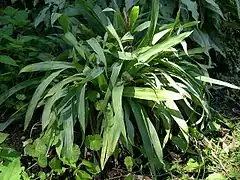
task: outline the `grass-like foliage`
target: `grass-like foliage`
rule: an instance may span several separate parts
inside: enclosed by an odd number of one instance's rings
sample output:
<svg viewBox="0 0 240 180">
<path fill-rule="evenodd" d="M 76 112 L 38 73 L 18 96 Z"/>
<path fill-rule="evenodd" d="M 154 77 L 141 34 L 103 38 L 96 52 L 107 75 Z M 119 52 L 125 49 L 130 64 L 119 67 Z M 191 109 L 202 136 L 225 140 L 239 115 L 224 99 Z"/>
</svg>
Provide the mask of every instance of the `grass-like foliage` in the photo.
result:
<svg viewBox="0 0 240 180">
<path fill-rule="evenodd" d="M 214 83 L 234 88 L 239 87 L 209 78 L 205 65 L 198 63 L 202 53 L 206 53 L 207 49 L 203 48 L 188 49 L 186 39 L 193 33 L 189 28 L 198 25 L 197 20 L 183 24 L 180 23 L 180 10 L 174 22 L 163 26 L 159 25 L 159 17 L 160 4 L 159 0 L 152 0 L 148 14 L 141 4 L 129 5 L 121 9 L 114 0 L 109 7 L 88 1 L 77 0 L 74 6 L 70 6 L 60 13 L 51 13 L 51 28 L 58 32 L 47 37 L 56 41 L 60 50 L 59 55 L 51 60 L 47 59 L 43 61 L 28 65 L 21 69 L 20 73 L 28 73 L 41 78 L 41 80 L 29 80 L 14 87 L 0 96 L 0 104 L 14 93 L 33 84 L 39 83 L 29 103 L 25 118 L 24 129 L 28 129 L 35 112 L 39 107 L 41 111 L 41 123 L 44 136 L 49 148 L 43 148 L 43 155 L 47 153 L 50 147 L 55 147 L 59 158 L 65 162 L 74 161 L 73 156 L 78 148 L 75 143 L 81 148 L 86 140 L 93 139 L 86 147 L 97 151 L 101 168 L 103 169 L 109 158 L 115 153 L 116 147 L 120 147 L 133 156 L 135 151 L 142 152 L 149 162 L 149 166 L 153 174 L 165 167 L 163 157 L 163 150 L 170 142 L 182 151 L 186 151 L 191 140 L 189 136 L 189 129 L 193 127 L 204 129 L 207 121 L 211 115 L 208 104 L 208 94 L 206 82 Z M 42 21 L 43 14 L 36 19 L 35 26 L 39 25 Z M 191 10 L 194 18 L 194 6 L 189 3 L 187 7 Z M 94 140 L 95 144 L 91 144 Z"/>
</svg>

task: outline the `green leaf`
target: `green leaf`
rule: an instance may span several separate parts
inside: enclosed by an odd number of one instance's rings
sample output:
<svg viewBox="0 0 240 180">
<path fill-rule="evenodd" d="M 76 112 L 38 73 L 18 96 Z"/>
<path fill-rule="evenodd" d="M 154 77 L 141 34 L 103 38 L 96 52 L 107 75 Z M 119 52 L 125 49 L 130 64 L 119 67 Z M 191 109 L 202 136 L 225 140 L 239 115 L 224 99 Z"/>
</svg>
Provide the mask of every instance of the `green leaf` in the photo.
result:
<svg viewBox="0 0 240 180">
<path fill-rule="evenodd" d="M 61 90 L 62 92 L 62 88 L 68 84 L 73 82 L 75 81 L 79 81 L 83 80 L 82 76 L 81 78 L 79 74 L 74 74 L 76 75 L 70 76 L 59 82 L 50 89 L 47 94 L 44 98 L 46 98 L 60 92 Z"/>
<path fill-rule="evenodd" d="M 129 32 L 127 32 L 121 39 L 122 42 L 129 42 L 130 40 L 130 42 L 134 40 L 134 36 Z"/>
<path fill-rule="evenodd" d="M 81 170 L 77 170 L 73 173 L 75 173 L 76 179 L 77 180 L 85 180 L 92 179 L 92 177 L 85 171 Z"/>
<path fill-rule="evenodd" d="M 59 13 L 52 13 L 51 18 L 51 23 L 52 27 L 53 25 L 56 21 L 57 20 L 63 15 Z"/>
<path fill-rule="evenodd" d="M 23 89 L 32 85 L 38 84 L 39 83 L 39 79 L 37 78 L 29 80 L 28 80 L 20 83 L 10 89 L 6 91 L 2 94 L 0 96 L 0 105 L 4 102 L 11 96 L 17 92 Z"/>
<path fill-rule="evenodd" d="M 234 85 L 223 81 L 218 80 L 205 76 L 199 76 L 195 78 L 201 81 L 214 84 L 227 87 L 234 89 L 236 89 L 240 90 L 240 87 Z"/>
<path fill-rule="evenodd" d="M 81 146 L 83 142 L 85 137 L 86 123 L 86 109 L 85 98 L 86 88 L 86 84 L 82 85 L 78 88 L 77 96 L 78 112 L 78 118 L 82 132 L 82 141 Z"/>
<path fill-rule="evenodd" d="M 0 55 L 0 63 L 1 63 L 14 66 L 19 66 L 15 63 L 17 62 L 10 57 L 5 55 Z"/>
<path fill-rule="evenodd" d="M 129 21 L 130 25 L 130 30 L 132 31 L 136 22 L 137 18 L 138 20 L 139 12 L 139 8 L 140 10 L 139 6 L 134 6 L 131 10 L 129 18 L 130 23 Z"/>
<path fill-rule="evenodd" d="M 190 158 L 187 163 L 186 167 L 185 168 L 187 172 L 194 172 L 200 168 L 200 164 L 199 166 L 198 161 L 197 163 L 194 159 Z"/>
<path fill-rule="evenodd" d="M 111 106 L 109 105 L 108 104 L 107 109 L 104 110 L 104 119 L 105 121 L 104 126 L 103 139 L 103 143 L 101 152 L 101 156 L 100 160 L 101 168 L 104 169 L 104 167 L 108 159 L 112 154 L 115 151 L 112 148 L 112 146 L 116 147 L 116 144 L 112 144 L 113 139 L 114 139 L 113 135 L 115 135 L 114 133 L 116 126 L 114 126 L 113 116 L 113 112 Z M 119 131 L 118 128 L 117 131 Z M 117 134 L 119 134 L 118 132 Z"/>
<path fill-rule="evenodd" d="M 147 32 L 140 44 L 139 47 L 143 47 L 151 44 L 151 43 L 153 39 L 154 33 L 155 35 L 155 31 L 157 24 L 159 15 L 160 5 L 160 1 L 158 0 L 152 0 L 151 15 L 151 22 Z"/>
<path fill-rule="evenodd" d="M 85 53 L 83 48 L 82 45 L 79 44 L 77 40 L 71 32 L 67 32 L 66 34 L 65 32 L 64 39 L 68 40 L 66 41 L 73 46 L 79 54 L 80 55 L 85 59 Z"/>
<path fill-rule="evenodd" d="M 98 42 L 95 38 L 90 38 L 92 39 L 87 40 L 87 42 L 91 47 L 97 54 L 99 57 L 101 61 L 104 65 L 106 69 L 106 73 L 107 71 L 107 63 L 106 58 L 104 54 L 104 52 L 102 48 Z"/>
<path fill-rule="evenodd" d="M 2 133 L 0 131 L 0 144 L 4 142 L 9 135 L 10 134 Z"/>
<path fill-rule="evenodd" d="M 20 158 L 17 158 L 15 159 L 6 166 L 1 166 L 0 169 L 0 179 L 3 180 L 20 180 L 20 175 L 22 171 L 22 169 L 20 163 Z"/>
<path fill-rule="evenodd" d="M 237 10 L 238 17 L 240 20 L 240 1 L 239 0 L 235 0 L 235 2 Z"/>
<path fill-rule="evenodd" d="M 150 27 L 151 21 L 147 21 L 143 23 L 138 26 L 134 29 L 134 32 L 141 32 L 146 29 Z"/>
<path fill-rule="evenodd" d="M 43 140 L 39 138 L 34 141 L 35 150 L 35 154 L 37 157 L 44 156 L 46 155 L 47 151 L 47 147 L 43 141 Z"/>
<path fill-rule="evenodd" d="M 81 164 L 82 166 L 83 164 L 86 168 L 86 170 L 90 173 L 95 175 L 100 173 L 101 171 L 99 165 L 93 163 L 89 161 L 83 160 Z"/>
<path fill-rule="evenodd" d="M 43 130 L 47 127 L 50 122 L 51 118 L 52 108 L 56 101 L 57 101 L 61 98 L 67 95 L 67 90 L 65 89 L 64 89 L 57 91 L 56 94 L 55 94 L 46 101 L 43 111 L 42 116 L 42 122 L 41 120 L 42 126 L 42 130 Z"/>
<path fill-rule="evenodd" d="M 114 121 L 116 125 L 118 128 L 122 134 L 126 143 L 128 142 L 127 139 L 125 125 L 123 112 L 122 103 L 122 98 L 124 86 L 122 85 L 118 85 L 120 86 L 114 86 L 113 90 L 112 91 L 112 103 L 114 114 Z M 119 131 L 116 131 L 115 134 L 116 135 L 115 138 L 117 138 L 113 141 L 117 141 L 118 138 L 119 140 L 120 133 L 119 135 L 117 134 Z M 115 150 L 115 147 L 114 148 Z"/>
<path fill-rule="evenodd" d="M 192 15 L 193 18 L 197 21 L 199 17 L 198 9 L 198 5 L 196 1 L 188 0 L 182 0 L 181 2 L 186 5 L 189 11 L 191 11 Z"/>
<path fill-rule="evenodd" d="M 107 91 L 105 95 L 103 103 L 102 102 L 101 108 L 100 108 L 102 112 L 104 111 L 106 107 L 108 102 L 111 95 L 111 91 L 112 89 L 115 85 L 117 81 L 117 79 L 121 70 L 122 66 L 122 62 L 121 64 L 117 63 L 114 63 L 112 67 L 112 73 L 110 79 L 110 83 L 108 87 Z"/>
<path fill-rule="evenodd" d="M 128 61 L 133 60 L 137 60 L 137 56 L 133 53 L 127 52 L 122 52 L 118 51 L 117 54 L 113 54 L 113 55 L 122 60 L 130 60 Z"/>
<path fill-rule="evenodd" d="M 38 176 L 40 179 L 41 180 L 46 180 L 47 178 L 46 174 L 44 172 L 40 171 L 38 174 Z"/>
<path fill-rule="evenodd" d="M 113 26 L 110 20 L 108 18 L 108 23 L 106 27 L 106 28 L 109 32 L 117 41 L 122 52 L 124 52 L 124 50 L 121 40 Z"/>
<path fill-rule="evenodd" d="M 65 108 L 61 113 L 61 118 L 63 121 L 64 139 L 64 154 L 66 157 L 66 159 L 70 159 L 71 158 L 73 145 L 74 140 L 73 123 L 72 109 L 72 105 L 71 104 Z"/>
<path fill-rule="evenodd" d="M 35 28 L 42 22 L 45 20 L 47 13 L 48 9 L 49 11 L 50 6 L 48 6 L 46 7 L 40 11 L 40 12 L 36 18 L 35 19 L 34 24 Z"/>
<path fill-rule="evenodd" d="M 101 167 L 104 168 L 104 166 L 108 159 L 113 153 L 114 152 L 121 133 L 122 133 L 126 143 L 127 143 L 126 133 L 124 121 L 123 117 L 122 100 L 123 85 L 119 86 L 114 86 L 112 94 L 112 104 L 114 112 L 114 117 L 111 107 L 108 107 L 107 111 L 104 108 L 105 122 L 103 137 L 103 147 L 101 153 L 101 157 L 100 161 L 101 163 Z"/>
<path fill-rule="evenodd" d="M 154 45 L 164 36 L 169 32 L 171 31 L 171 29 L 168 29 L 161 31 L 157 33 L 153 36 L 152 45 Z"/>
<path fill-rule="evenodd" d="M 44 80 L 42 82 L 38 87 L 35 92 L 34 95 L 33 95 L 28 107 L 25 118 L 24 126 L 24 130 L 26 130 L 31 120 L 35 109 L 41 97 L 49 84 L 64 70 L 59 70 L 61 71 L 58 71 L 54 73 L 53 73 L 48 77 Z"/>
<path fill-rule="evenodd" d="M 157 167 L 158 168 L 164 167 L 163 166 L 162 151 L 161 147 L 160 142 L 157 136 L 156 131 L 149 119 L 150 118 L 147 118 L 144 112 L 142 107 L 137 103 L 131 100 L 129 100 L 132 110 L 133 113 L 135 117 L 138 128 L 142 138 L 144 150 L 147 156 L 152 170 L 155 171 Z M 149 126 L 150 124 L 150 128 L 148 128 Z"/>
<path fill-rule="evenodd" d="M 70 26 L 69 27 L 70 22 L 69 21 L 68 16 L 64 15 L 61 15 L 58 19 L 59 24 L 62 26 L 64 33 L 65 33 L 69 32 Z"/>
<path fill-rule="evenodd" d="M 39 166 L 43 168 L 47 167 L 48 164 L 47 157 L 46 155 L 40 155 L 37 160 Z"/>
<path fill-rule="evenodd" d="M 209 130 L 212 131 L 219 131 L 221 129 L 221 125 L 220 125 L 213 121 L 210 121 L 208 124 Z"/>
<path fill-rule="evenodd" d="M 71 158 L 70 156 L 67 160 L 66 156 L 62 156 L 64 157 L 60 159 L 63 161 L 63 163 L 72 167 L 75 167 L 76 169 L 76 163 L 79 159 L 81 151 L 80 153 L 80 149 L 78 145 L 74 144 L 72 148 Z"/>
<path fill-rule="evenodd" d="M 35 152 L 35 145 L 33 144 L 27 144 L 24 148 L 24 154 L 25 156 L 29 156 L 36 157 L 37 156 Z"/>
<path fill-rule="evenodd" d="M 92 150 L 95 151 L 97 151 L 101 149 L 102 145 L 102 137 L 100 135 L 96 134 L 97 135 L 89 135 L 86 137 L 86 141 L 85 142 L 87 147 Z"/>
<path fill-rule="evenodd" d="M 159 103 L 159 101 L 174 100 L 178 100 L 183 99 L 182 95 L 178 93 L 172 91 L 166 90 L 162 90 L 149 88 L 139 87 L 125 87 L 124 89 L 123 96 L 128 97 L 129 97 L 146 100 L 153 101 L 155 101 Z"/>
<path fill-rule="evenodd" d="M 54 171 L 57 172 L 61 172 L 62 170 L 61 162 L 58 158 L 54 157 L 49 163 L 50 168 Z"/>
<path fill-rule="evenodd" d="M 93 80 L 100 76 L 103 72 L 104 71 L 103 68 L 99 67 L 95 67 L 97 68 L 92 69 L 87 75 L 85 79 L 82 80 L 84 81 L 80 82 L 83 84 Z"/>
<path fill-rule="evenodd" d="M 225 19 L 223 14 L 219 6 L 215 1 L 216 0 L 204 0 L 209 4 L 207 5 L 206 6 L 206 7 L 216 13 L 224 19 Z"/>
<path fill-rule="evenodd" d="M 169 100 L 165 102 L 165 104 L 168 108 L 168 110 L 170 113 L 172 117 L 178 125 L 183 135 L 187 142 L 188 144 L 189 142 L 188 126 L 187 123 L 184 119 L 182 115 L 175 102 L 171 100 L 171 101 Z"/>
<path fill-rule="evenodd" d="M 157 54 L 167 50 L 172 47 L 180 43 L 181 42 L 191 34 L 193 32 L 187 32 L 180 34 L 180 35 L 169 38 L 161 43 L 156 45 L 155 45 L 147 51 L 140 55 L 139 54 L 138 60 L 141 62 L 148 62 L 150 58 Z"/>
<path fill-rule="evenodd" d="M 28 177 L 30 176 L 26 173 L 28 172 L 22 171 L 21 174 L 22 179 L 25 180 L 32 180 Z M 40 180 L 41 180 L 41 179 L 40 178 Z"/>
<path fill-rule="evenodd" d="M 207 180 L 224 180 L 228 179 L 226 178 L 220 173 L 213 173 L 209 175 L 206 179 Z"/>
<path fill-rule="evenodd" d="M 133 161 L 132 157 L 128 156 L 129 157 L 125 157 L 124 162 L 125 165 L 128 171 L 132 171 L 133 163 Z"/>
<path fill-rule="evenodd" d="M 28 72 L 43 71 L 55 70 L 62 69 L 75 68 L 73 64 L 68 62 L 56 61 L 44 61 L 46 62 L 42 62 L 33 64 L 27 66 L 22 69 L 21 69 L 20 73 L 24 72 Z"/>
<path fill-rule="evenodd" d="M 173 136 L 171 139 L 174 144 L 175 144 L 177 148 L 183 152 L 186 152 L 186 150 L 188 146 L 185 140 L 182 138 L 178 136 Z"/>
</svg>

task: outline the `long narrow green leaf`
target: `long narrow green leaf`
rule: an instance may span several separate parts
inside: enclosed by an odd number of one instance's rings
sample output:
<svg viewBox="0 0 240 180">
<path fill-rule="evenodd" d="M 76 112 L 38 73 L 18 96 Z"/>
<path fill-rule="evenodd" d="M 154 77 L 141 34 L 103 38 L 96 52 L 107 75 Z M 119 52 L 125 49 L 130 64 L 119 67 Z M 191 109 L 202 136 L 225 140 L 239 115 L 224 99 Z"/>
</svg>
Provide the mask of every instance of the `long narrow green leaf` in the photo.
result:
<svg viewBox="0 0 240 180">
<path fill-rule="evenodd" d="M 144 114 L 143 110 L 140 105 L 135 102 L 131 100 L 129 101 L 132 109 L 132 111 L 135 117 L 138 128 L 142 138 L 144 149 L 150 163 L 151 169 L 155 170 L 157 168 L 161 168 L 162 166 L 162 158 L 160 161 L 156 156 L 156 154 L 153 148 L 152 140 L 151 138 L 147 120 Z"/>
<path fill-rule="evenodd" d="M 153 36 L 152 45 L 154 45 L 164 36 L 169 32 L 171 31 L 171 29 L 168 29 L 161 31 L 157 33 Z"/>
<path fill-rule="evenodd" d="M 98 41 L 94 38 L 90 38 L 92 39 L 87 40 L 88 43 L 91 47 L 97 54 L 104 65 L 105 67 L 106 72 L 107 70 L 107 63 L 106 58 L 104 54 L 104 52 Z"/>
<path fill-rule="evenodd" d="M 83 47 L 79 44 L 77 40 L 71 32 L 66 32 L 68 33 L 65 33 L 64 37 L 72 46 L 73 44 L 73 46 L 79 54 L 80 55 L 85 59 L 85 53 Z"/>
<path fill-rule="evenodd" d="M 205 0 L 208 4 L 206 7 L 211 10 L 218 14 L 220 16 L 224 19 L 225 19 L 223 14 L 219 6 L 215 1 L 216 0 Z"/>
<path fill-rule="evenodd" d="M 122 52 L 124 52 L 124 50 L 121 40 L 113 26 L 110 20 L 108 18 L 108 26 L 107 24 L 106 28 L 109 32 L 117 41 Z"/>
<path fill-rule="evenodd" d="M 25 118 L 24 126 L 24 130 L 26 130 L 31 120 L 35 109 L 41 97 L 49 84 L 64 70 L 61 70 L 53 73 L 48 77 L 44 80 L 42 82 L 38 87 L 33 95 L 28 107 Z"/>
<path fill-rule="evenodd" d="M 193 32 L 187 32 L 183 33 L 177 36 L 172 37 L 159 44 L 155 45 L 150 49 L 139 56 L 138 60 L 141 62 L 145 62 L 149 61 L 149 59 L 155 55 L 164 51 L 178 44 L 191 34 Z"/>
<path fill-rule="evenodd" d="M 114 126 L 113 116 L 113 112 L 111 106 L 109 105 L 104 112 L 104 119 L 105 117 L 104 126 L 103 139 L 103 143 L 101 153 L 100 163 L 102 168 L 103 169 L 106 163 L 108 158 L 110 157 L 113 152 L 112 147 L 117 145 L 112 144 L 113 138 L 114 140 L 114 135 L 116 135 L 114 131 L 115 131 Z M 116 131 L 119 131 L 119 129 L 116 129 Z"/>
<path fill-rule="evenodd" d="M 42 115 L 42 130 L 44 130 L 46 128 L 50 121 L 50 116 L 52 112 L 52 108 L 55 102 L 61 98 L 65 96 L 66 96 L 67 92 L 66 89 L 62 89 L 58 91 L 57 90 L 56 94 L 55 94 L 47 100 L 45 105 L 44 108 Z"/>
<path fill-rule="evenodd" d="M 132 31 L 136 22 L 136 21 L 138 18 L 139 14 L 139 10 L 140 10 L 139 6 L 134 6 L 131 10 L 129 18 L 130 23 L 129 21 L 130 25 L 128 26 L 130 26 L 130 30 Z"/>
<path fill-rule="evenodd" d="M 78 110 L 77 108 L 78 114 L 78 118 L 82 132 L 82 141 L 81 146 L 84 141 L 85 136 L 86 124 L 86 111 L 85 96 L 86 88 L 86 84 L 82 85 L 81 85 L 78 90 L 77 95 L 77 102 Z"/>
<path fill-rule="evenodd" d="M 44 98 L 46 98 L 53 95 L 60 90 L 66 85 L 70 83 L 76 81 L 80 81 L 84 79 L 78 75 L 80 74 L 76 74 L 76 75 L 71 76 L 59 82 L 50 89 L 47 94 Z"/>
<path fill-rule="evenodd" d="M 41 71 L 45 71 L 61 69 L 75 68 L 73 64 L 68 62 L 56 61 L 44 61 L 46 62 L 42 62 L 33 64 L 27 66 L 22 69 L 21 69 L 20 73 L 27 72 Z"/>
<path fill-rule="evenodd" d="M 68 92 L 66 96 L 62 98 L 60 102 L 57 104 L 56 105 L 56 112 L 58 115 L 62 113 L 62 112 L 66 107 L 67 106 L 71 103 L 72 100 L 75 96 L 77 91 L 77 87 L 72 87 L 74 88 L 68 88 Z"/>
<path fill-rule="evenodd" d="M 147 21 L 143 23 L 138 26 L 134 29 L 134 32 L 141 32 L 146 29 L 150 27 L 151 21 Z"/>
<path fill-rule="evenodd" d="M 117 125 L 124 138 L 126 143 L 128 142 L 127 139 L 126 130 L 124 120 L 122 104 L 122 97 L 124 86 L 122 85 L 120 86 L 115 86 L 112 91 L 112 104 L 114 112 L 114 123 L 115 123 L 119 124 Z M 116 137 L 117 139 L 119 138 L 117 135 Z M 117 140 L 114 140 L 114 142 L 117 141 Z M 120 136 L 120 134 L 118 135 Z M 115 150 L 115 147 L 114 148 Z"/>
<path fill-rule="evenodd" d="M 40 79 L 38 78 L 34 78 L 36 79 L 31 79 L 20 83 L 10 89 L 6 91 L 2 94 L 0 96 L 0 105 L 4 102 L 11 96 L 17 92 L 21 90 L 30 86 L 38 84 L 40 81 Z"/>
<path fill-rule="evenodd" d="M 15 63 L 17 62 L 10 57 L 5 55 L 0 55 L 0 63 L 1 63 L 14 66 L 19 66 Z"/>
<path fill-rule="evenodd" d="M 151 22 L 147 32 L 141 43 L 140 43 L 139 47 L 143 47 L 151 44 L 155 31 L 158 20 L 160 5 L 160 1 L 158 0 L 152 0 L 151 15 Z"/>
<path fill-rule="evenodd" d="M 123 96 L 128 97 L 129 97 L 146 100 L 154 101 L 159 103 L 159 101 L 174 100 L 178 100 L 183 99 L 182 95 L 178 93 L 172 91 L 166 90 L 162 90 L 149 88 L 135 87 L 125 87 L 124 89 Z"/>
<path fill-rule="evenodd" d="M 110 83 L 108 87 L 107 91 L 105 95 L 104 100 L 101 106 L 101 111 L 102 113 L 107 106 L 109 99 L 110 98 L 112 89 L 115 85 L 117 81 L 117 79 L 121 70 L 122 66 L 122 62 L 121 64 L 117 63 L 115 63 L 112 68 L 112 73 L 110 79 Z M 101 113 L 98 115 L 99 117 Z"/>
<path fill-rule="evenodd" d="M 160 115 L 160 117 L 163 122 L 164 129 L 166 132 L 165 139 L 164 137 L 163 144 L 163 148 L 164 148 L 168 141 L 170 137 L 171 133 L 171 119 L 172 119 L 168 111 L 167 111 L 165 106 L 161 103 L 160 105 L 159 103 L 156 113 L 159 117 Z"/>
<path fill-rule="evenodd" d="M 150 120 L 149 117 L 146 117 L 146 121 L 149 129 L 149 134 L 151 142 L 153 146 L 153 148 L 160 164 L 163 165 L 163 155 L 162 148 L 157 132 L 154 126 Z"/>
<path fill-rule="evenodd" d="M 178 125 L 181 131 L 187 142 L 188 144 L 189 142 L 188 126 L 182 115 L 175 102 L 173 101 L 166 101 L 165 105 L 167 106 L 170 113 L 172 117 Z"/>
<path fill-rule="evenodd" d="M 126 105 L 128 104 L 125 103 L 123 104 L 124 108 L 124 117 L 126 125 L 127 135 L 128 139 L 132 146 L 135 146 L 134 143 L 135 132 L 134 127 L 131 121 L 130 120 L 130 107 Z"/>
<path fill-rule="evenodd" d="M 199 76 L 195 78 L 201 81 L 214 84 L 227 87 L 234 89 L 236 89 L 240 90 L 240 87 L 237 86 L 229 83 L 227 82 L 222 81 L 218 80 L 205 76 Z"/>
<path fill-rule="evenodd" d="M 235 0 L 235 2 L 237 10 L 238 17 L 240 20 L 240 1 L 239 0 Z"/>
<path fill-rule="evenodd" d="M 85 79 L 83 79 L 81 83 L 83 84 L 87 82 L 91 81 L 95 79 L 101 75 L 103 73 L 104 69 L 100 67 L 98 67 L 93 69 L 92 69 L 88 75 L 87 75 Z"/>
<path fill-rule="evenodd" d="M 71 159 L 70 158 L 72 154 L 73 143 L 74 139 L 73 125 L 72 108 L 70 104 L 66 109 L 65 108 L 61 114 L 63 122 L 64 138 L 64 145 L 65 155 L 67 159 Z"/>
</svg>

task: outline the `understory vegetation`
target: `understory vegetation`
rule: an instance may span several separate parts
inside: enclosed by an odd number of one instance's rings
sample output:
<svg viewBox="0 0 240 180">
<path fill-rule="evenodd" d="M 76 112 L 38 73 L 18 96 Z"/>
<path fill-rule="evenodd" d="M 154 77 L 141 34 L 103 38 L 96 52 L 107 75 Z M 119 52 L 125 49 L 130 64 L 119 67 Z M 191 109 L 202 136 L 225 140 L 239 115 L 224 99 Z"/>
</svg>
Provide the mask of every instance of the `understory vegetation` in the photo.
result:
<svg viewBox="0 0 240 180">
<path fill-rule="evenodd" d="M 0 180 L 55 179 L 204 179 L 210 180 L 240 179 L 240 122 L 239 86 L 240 10 L 240 0 L 150 0 L 57 0 L 31 1 L 19 0 L 3 1 L 0 4 Z"/>
</svg>

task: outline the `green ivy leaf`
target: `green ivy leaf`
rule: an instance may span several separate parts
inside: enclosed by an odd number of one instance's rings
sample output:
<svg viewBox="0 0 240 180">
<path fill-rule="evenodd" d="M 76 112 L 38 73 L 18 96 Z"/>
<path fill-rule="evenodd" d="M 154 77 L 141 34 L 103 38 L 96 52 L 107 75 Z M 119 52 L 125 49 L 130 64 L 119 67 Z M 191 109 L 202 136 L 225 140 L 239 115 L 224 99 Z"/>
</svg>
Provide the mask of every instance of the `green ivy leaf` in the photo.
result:
<svg viewBox="0 0 240 180">
<path fill-rule="evenodd" d="M 90 135 L 86 137 L 86 139 L 85 143 L 88 148 L 94 151 L 96 151 L 100 150 L 100 149 L 102 146 L 102 137 L 100 135 L 96 134 L 97 135 Z"/>
</svg>

